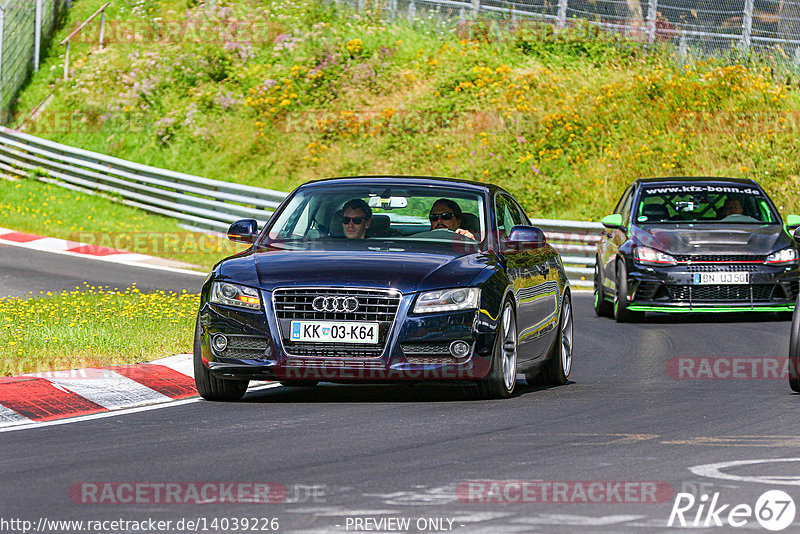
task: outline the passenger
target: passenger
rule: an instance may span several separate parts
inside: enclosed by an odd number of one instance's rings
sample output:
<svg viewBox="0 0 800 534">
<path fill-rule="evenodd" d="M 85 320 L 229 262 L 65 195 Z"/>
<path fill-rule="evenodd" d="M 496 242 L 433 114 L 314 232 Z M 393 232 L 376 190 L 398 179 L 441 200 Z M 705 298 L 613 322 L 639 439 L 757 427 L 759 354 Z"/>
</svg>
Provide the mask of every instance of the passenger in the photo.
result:
<svg viewBox="0 0 800 534">
<path fill-rule="evenodd" d="M 462 211 L 459 205 L 453 200 L 441 198 L 435 201 L 431 209 L 429 217 L 431 225 L 431 230 L 441 229 L 443 228 L 451 230 L 459 234 L 472 239 L 476 239 L 472 232 L 462 228 L 460 228 L 462 219 Z"/>
<path fill-rule="evenodd" d="M 346 238 L 351 239 L 364 239 L 367 231 L 372 222 L 372 211 L 368 204 L 362 199 L 355 198 L 350 200 L 343 205 L 342 212 L 342 222 L 343 232 Z"/>
<path fill-rule="evenodd" d="M 731 215 L 743 214 L 743 208 L 741 204 L 740 200 L 734 197 L 727 197 L 723 205 L 721 212 L 721 219 Z"/>
</svg>

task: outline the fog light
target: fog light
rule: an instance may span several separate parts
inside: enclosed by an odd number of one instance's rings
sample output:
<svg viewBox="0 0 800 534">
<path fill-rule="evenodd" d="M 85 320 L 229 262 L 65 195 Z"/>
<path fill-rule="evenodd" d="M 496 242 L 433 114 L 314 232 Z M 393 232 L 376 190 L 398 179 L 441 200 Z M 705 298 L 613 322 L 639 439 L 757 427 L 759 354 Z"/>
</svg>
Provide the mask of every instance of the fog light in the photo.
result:
<svg viewBox="0 0 800 534">
<path fill-rule="evenodd" d="M 212 340 L 212 346 L 216 352 L 220 352 L 224 351 L 228 345 L 228 339 L 223 335 L 219 334 L 214 336 Z"/>
<path fill-rule="evenodd" d="M 452 355 L 457 358 L 464 358 L 469 354 L 470 348 L 469 344 L 464 341 L 459 341 L 451 342 L 449 349 Z"/>
</svg>

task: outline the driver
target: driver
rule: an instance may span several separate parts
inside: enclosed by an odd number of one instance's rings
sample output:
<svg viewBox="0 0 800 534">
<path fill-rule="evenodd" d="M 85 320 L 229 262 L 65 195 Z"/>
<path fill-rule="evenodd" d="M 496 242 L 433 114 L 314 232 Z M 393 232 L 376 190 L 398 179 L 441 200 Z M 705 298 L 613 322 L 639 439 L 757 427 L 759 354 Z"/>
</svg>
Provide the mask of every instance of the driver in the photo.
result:
<svg viewBox="0 0 800 534">
<path fill-rule="evenodd" d="M 459 205 L 454 201 L 449 199 L 441 198 L 434 202 L 429 215 L 429 219 L 431 224 L 431 230 L 444 229 L 448 229 L 472 239 L 476 239 L 472 233 L 465 229 L 461 228 L 462 211 Z"/>
<path fill-rule="evenodd" d="M 734 197 L 727 197 L 723 205 L 721 212 L 721 219 L 731 215 L 743 214 L 743 208 L 741 204 L 740 200 Z"/>
<path fill-rule="evenodd" d="M 367 229 L 371 226 L 372 220 L 372 210 L 363 199 L 355 198 L 348 201 L 343 205 L 342 212 L 342 222 L 343 232 L 346 238 L 351 239 L 364 239 L 366 234 Z"/>
</svg>

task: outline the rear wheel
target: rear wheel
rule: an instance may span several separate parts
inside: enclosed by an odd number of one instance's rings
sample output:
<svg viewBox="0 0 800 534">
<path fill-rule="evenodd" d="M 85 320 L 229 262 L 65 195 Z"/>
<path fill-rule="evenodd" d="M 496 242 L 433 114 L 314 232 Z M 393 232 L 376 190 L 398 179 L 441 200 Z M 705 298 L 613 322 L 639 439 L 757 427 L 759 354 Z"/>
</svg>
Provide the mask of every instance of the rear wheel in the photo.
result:
<svg viewBox="0 0 800 534">
<path fill-rule="evenodd" d="M 605 297 L 602 276 L 600 266 L 600 257 L 596 258 L 594 273 L 594 309 L 597 316 L 606 317 L 613 317 L 613 306 Z"/>
<path fill-rule="evenodd" d="M 573 357 L 573 315 L 570 294 L 566 292 L 563 299 L 557 335 L 548 355 L 546 362 L 539 371 L 530 375 L 526 374 L 526 379 L 530 385 L 542 385 L 553 386 L 565 384 L 570 376 Z"/>
<path fill-rule="evenodd" d="M 509 398 L 515 389 L 517 364 L 517 330 L 514 306 L 510 300 L 506 300 L 499 321 L 497 337 L 493 353 L 490 373 L 485 379 L 478 383 L 477 391 L 479 396 L 485 398 Z"/>
<path fill-rule="evenodd" d="M 800 309 L 800 295 L 797 302 L 792 322 L 790 339 L 789 362 L 789 381 L 791 389 L 796 392 L 800 393 Z"/>
<path fill-rule="evenodd" d="M 617 266 L 617 270 L 616 289 L 614 301 L 614 317 L 617 322 L 636 322 L 643 319 L 644 314 L 643 312 L 628 310 L 629 302 L 627 297 L 628 293 L 627 282 L 627 274 L 624 261 L 618 261 Z"/>
<path fill-rule="evenodd" d="M 196 325 L 194 343 L 194 355 L 193 359 L 195 380 L 198 393 L 205 399 L 213 401 L 234 401 L 239 400 L 244 396 L 250 380 L 223 380 L 213 376 L 203 363 L 202 359 L 201 344 L 200 340 L 201 334 L 201 329 L 198 316 Z"/>
</svg>

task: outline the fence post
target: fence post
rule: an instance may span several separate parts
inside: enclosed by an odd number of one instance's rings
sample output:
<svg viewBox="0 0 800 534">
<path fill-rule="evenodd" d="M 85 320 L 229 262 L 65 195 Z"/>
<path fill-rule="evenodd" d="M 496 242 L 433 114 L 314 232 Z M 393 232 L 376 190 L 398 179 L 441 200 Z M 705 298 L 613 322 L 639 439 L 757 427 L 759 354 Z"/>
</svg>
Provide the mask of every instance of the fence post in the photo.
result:
<svg viewBox="0 0 800 534">
<path fill-rule="evenodd" d="M 568 4 L 567 5 L 568 0 L 559 0 L 558 8 L 557 29 L 564 29 L 566 25 L 567 10 Z"/>
<path fill-rule="evenodd" d="M 68 41 L 66 45 L 65 57 L 64 68 L 64 76 L 63 80 L 65 81 L 68 79 L 69 75 L 69 68 L 70 46 L 70 42 Z"/>
<path fill-rule="evenodd" d="M 408 6 L 408 16 L 409 20 L 413 20 L 415 16 L 416 11 L 416 7 L 414 1 L 415 0 L 411 0 L 411 1 Z"/>
<path fill-rule="evenodd" d="M 106 19 L 106 15 L 105 11 L 103 11 L 101 17 L 101 22 L 99 40 L 99 49 L 101 50 L 103 49 L 104 37 L 105 23 Z"/>
<path fill-rule="evenodd" d="M 42 0 L 36 0 L 35 13 L 34 43 L 34 72 L 37 72 L 39 68 L 41 44 L 43 19 L 42 14 Z"/>
<path fill-rule="evenodd" d="M 647 29 L 647 33 L 649 42 L 653 43 L 655 39 L 656 25 L 657 16 L 658 0 L 649 0 L 648 6 Z"/>
<path fill-rule="evenodd" d="M 746 0 L 745 3 L 743 19 L 743 25 L 742 46 L 744 53 L 748 53 L 751 45 L 751 40 L 752 24 L 754 8 L 754 0 Z"/>
<path fill-rule="evenodd" d="M 472 11 L 473 19 L 477 17 L 480 10 L 481 5 L 480 0 L 472 0 Z"/>
</svg>

